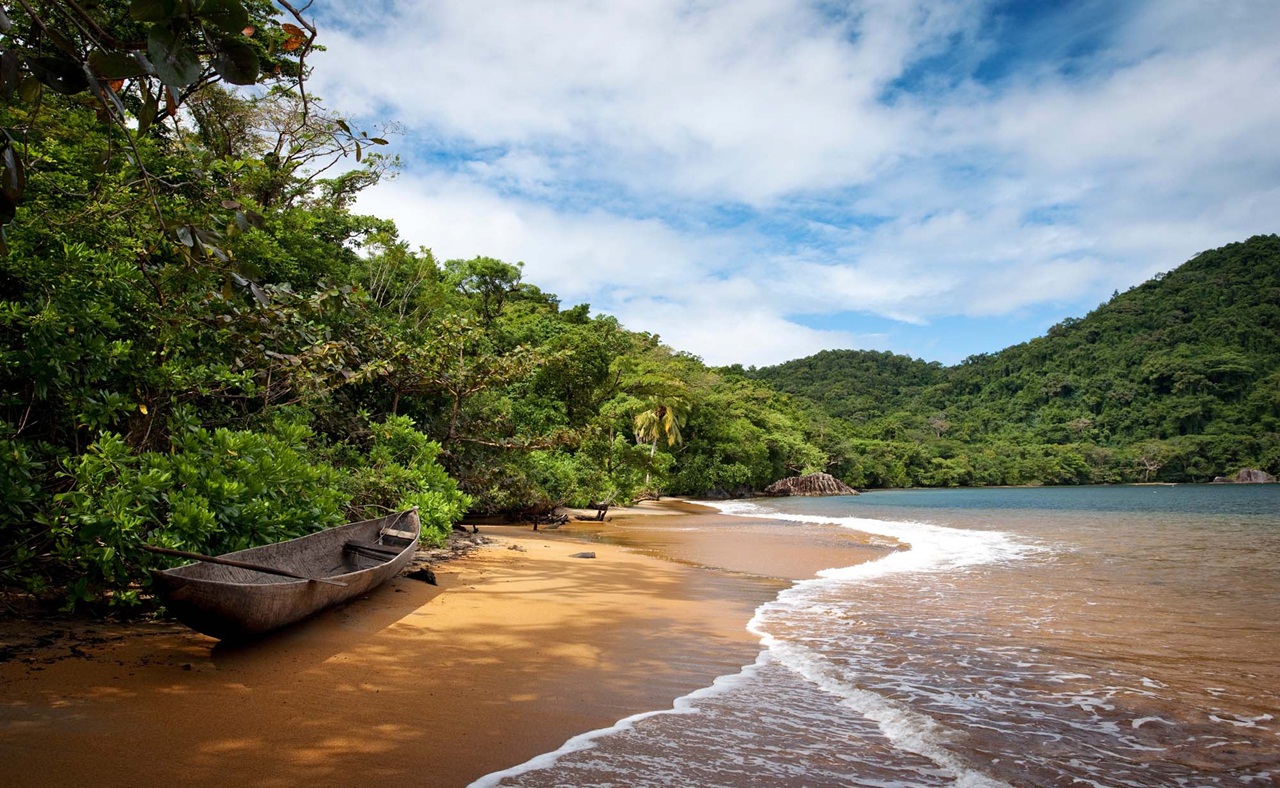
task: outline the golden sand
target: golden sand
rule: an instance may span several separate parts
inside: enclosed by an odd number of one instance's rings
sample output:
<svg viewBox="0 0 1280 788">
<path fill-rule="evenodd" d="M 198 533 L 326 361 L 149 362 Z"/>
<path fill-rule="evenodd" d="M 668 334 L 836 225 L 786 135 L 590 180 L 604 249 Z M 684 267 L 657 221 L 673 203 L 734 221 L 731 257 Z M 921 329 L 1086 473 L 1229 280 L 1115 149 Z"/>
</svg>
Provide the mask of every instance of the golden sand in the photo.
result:
<svg viewBox="0 0 1280 788">
<path fill-rule="evenodd" d="M 497 541 L 439 570 L 440 588 L 401 577 L 362 599 L 251 645 L 229 648 L 172 625 L 131 627 L 119 638 L 83 649 L 84 656 L 0 664 L 0 785 L 11 786 L 232 786 L 408 785 L 457 786 L 560 746 L 567 738 L 642 711 L 671 707 L 671 701 L 755 660 L 759 645 L 744 627 L 758 605 L 776 595 L 792 575 L 808 576 L 824 563 L 812 550 L 785 558 L 784 539 L 767 529 L 749 528 L 728 541 L 688 527 L 688 512 L 676 517 L 641 517 L 541 532 L 512 527 L 485 528 Z M 761 571 L 761 555 L 772 553 L 782 571 Z M 571 557 L 582 550 L 597 553 L 593 559 Z"/>
</svg>

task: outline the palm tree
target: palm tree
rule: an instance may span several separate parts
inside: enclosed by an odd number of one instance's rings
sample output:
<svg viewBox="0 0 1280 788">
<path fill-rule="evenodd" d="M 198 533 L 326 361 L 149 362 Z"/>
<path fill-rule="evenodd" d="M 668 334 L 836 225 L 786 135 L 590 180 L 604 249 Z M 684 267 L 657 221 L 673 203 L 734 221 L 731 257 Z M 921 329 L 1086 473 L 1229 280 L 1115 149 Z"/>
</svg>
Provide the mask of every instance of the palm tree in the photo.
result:
<svg viewBox="0 0 1280 788">
<path fill-rule="evenodd" d="M 657 402 L 651 409 L 640 412 L 634 418 L 634 427 L 637 443 L 649 443 L 651 462 L 656 453 L 656 447 L 660 439 L 664 439 L 668 446 L 678 445 L 682 440 L 680 429 L 683 413 L 676 406 Z M 650 474 L 647 469 L 645 481 L 646 488 L 650 481 Z"/>
</svg>

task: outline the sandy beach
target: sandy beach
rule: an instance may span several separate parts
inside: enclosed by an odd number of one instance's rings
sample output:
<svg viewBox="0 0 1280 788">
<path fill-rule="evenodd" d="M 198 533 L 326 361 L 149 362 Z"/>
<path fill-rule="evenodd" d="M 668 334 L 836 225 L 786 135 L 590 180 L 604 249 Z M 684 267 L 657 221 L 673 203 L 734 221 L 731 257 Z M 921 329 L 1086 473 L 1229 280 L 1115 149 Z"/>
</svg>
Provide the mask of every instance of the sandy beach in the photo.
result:
<svg viewBox="0 0 1280 788">
<path fill-rule="evenodd" d="M 0 785 L 17 786 L 72 785 L 391 785 L 458 786 L 556 748 L 573 735 L 609 725 L 633 713 L 670 707 L 672 700 L 754 660 L 759 645 L 745 627 L 755 608 L 795 580 L 828 566 L 881 555 L 884 551 L 835 534 L 830 545 L 790 544 L 784 533 L 683 505 L 614 512 L 609 523 L 574 523 L 550 532 L 506 525 L 482 529 L 493 541 L 469 556 L 439 567 L 439 587 L 401 577 L 362 599 L 252 645 L 229 648 L 170 623 L 90 628 L 94 637 L 24 655 L 0 666 Z M 572 557 L 587 550 L 596 558 Z"/>
</svg>

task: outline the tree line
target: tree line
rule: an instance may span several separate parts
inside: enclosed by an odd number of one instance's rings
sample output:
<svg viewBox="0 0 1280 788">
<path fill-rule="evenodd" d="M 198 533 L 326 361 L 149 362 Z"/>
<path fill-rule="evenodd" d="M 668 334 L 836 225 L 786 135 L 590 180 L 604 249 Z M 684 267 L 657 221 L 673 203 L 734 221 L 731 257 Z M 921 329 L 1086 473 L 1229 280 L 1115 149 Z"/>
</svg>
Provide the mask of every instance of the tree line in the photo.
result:
<svg viewBox="0 0 1280 788">
<path fill-rule="evenodd" d="M 426 540 L 440 542 L 464 513 L 530 516 L 561 505 L 627 501 L 662 490 L 685 493 L 757 488 L 787 474 L 825 466 L 799 407 L 764 384 L 714 369 L 583 305 L 567 305 L 523 279 L 522 265 L 489 258 L 442 260 L 401 240 L 392 222 L 352 212 L 355 195 L 395 173 L 397 161 L 382 151 L 394 131 L 360 132 L 306 92 L 306 57 L 316 32 L 289 4 L 212 0 L 198 4 L 138 0 L 100 3 L 32 2 L 3 17 L 3 240 L 0 273 L 0 582 L 6 588 L 75 606 L 146 606 L 148 569 L 166 561 L 142 550 L 143 543 L 215 555 L 410 506 L 420 507 Z"/>
<path fill-rule="evenodd" d="M 941 486 L 1147 482 L 1206 482 L 1248 466 L 1280 473 L 1280 238 L 1270 234 L 1202 253 L 1176 269 L 1113 297 L 1083 318 L 1064 320 L 1042 336 L 996 353 L 974 356 L 951 368 L 894 354 L 865 351 L 830 351 L 745 374 L 802 398 L 831 422 L 841 444 L 827 449 L 837 459 L 835 472 L 854 486 Z"/>
</svg>

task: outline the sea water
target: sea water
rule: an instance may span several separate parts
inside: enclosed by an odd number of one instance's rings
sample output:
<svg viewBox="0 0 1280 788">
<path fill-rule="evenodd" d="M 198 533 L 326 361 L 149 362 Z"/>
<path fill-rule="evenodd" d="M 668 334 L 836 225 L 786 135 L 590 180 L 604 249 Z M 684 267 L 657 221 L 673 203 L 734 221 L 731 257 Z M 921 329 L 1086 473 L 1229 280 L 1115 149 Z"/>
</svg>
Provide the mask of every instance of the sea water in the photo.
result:
<svg viewBox="0 0 1280 788">
<path fill-rule="evenodd" d="M 800 539 L 818 524 L 839 526 L 910 545 L 877 561 L 823 571 L 761 606 L 749 626 L 763 646 L 755 663 L 661 709 L 573 739 L 556 752 L 480 780 L 478 786 L 1215 786 L 1280 784 L 1280 485 L 1260 486 L 1159 486 L 895 491 L 836 498 L 753 501 L 718 505 L 727 513 L 768 518 Z"/>
</svg>

